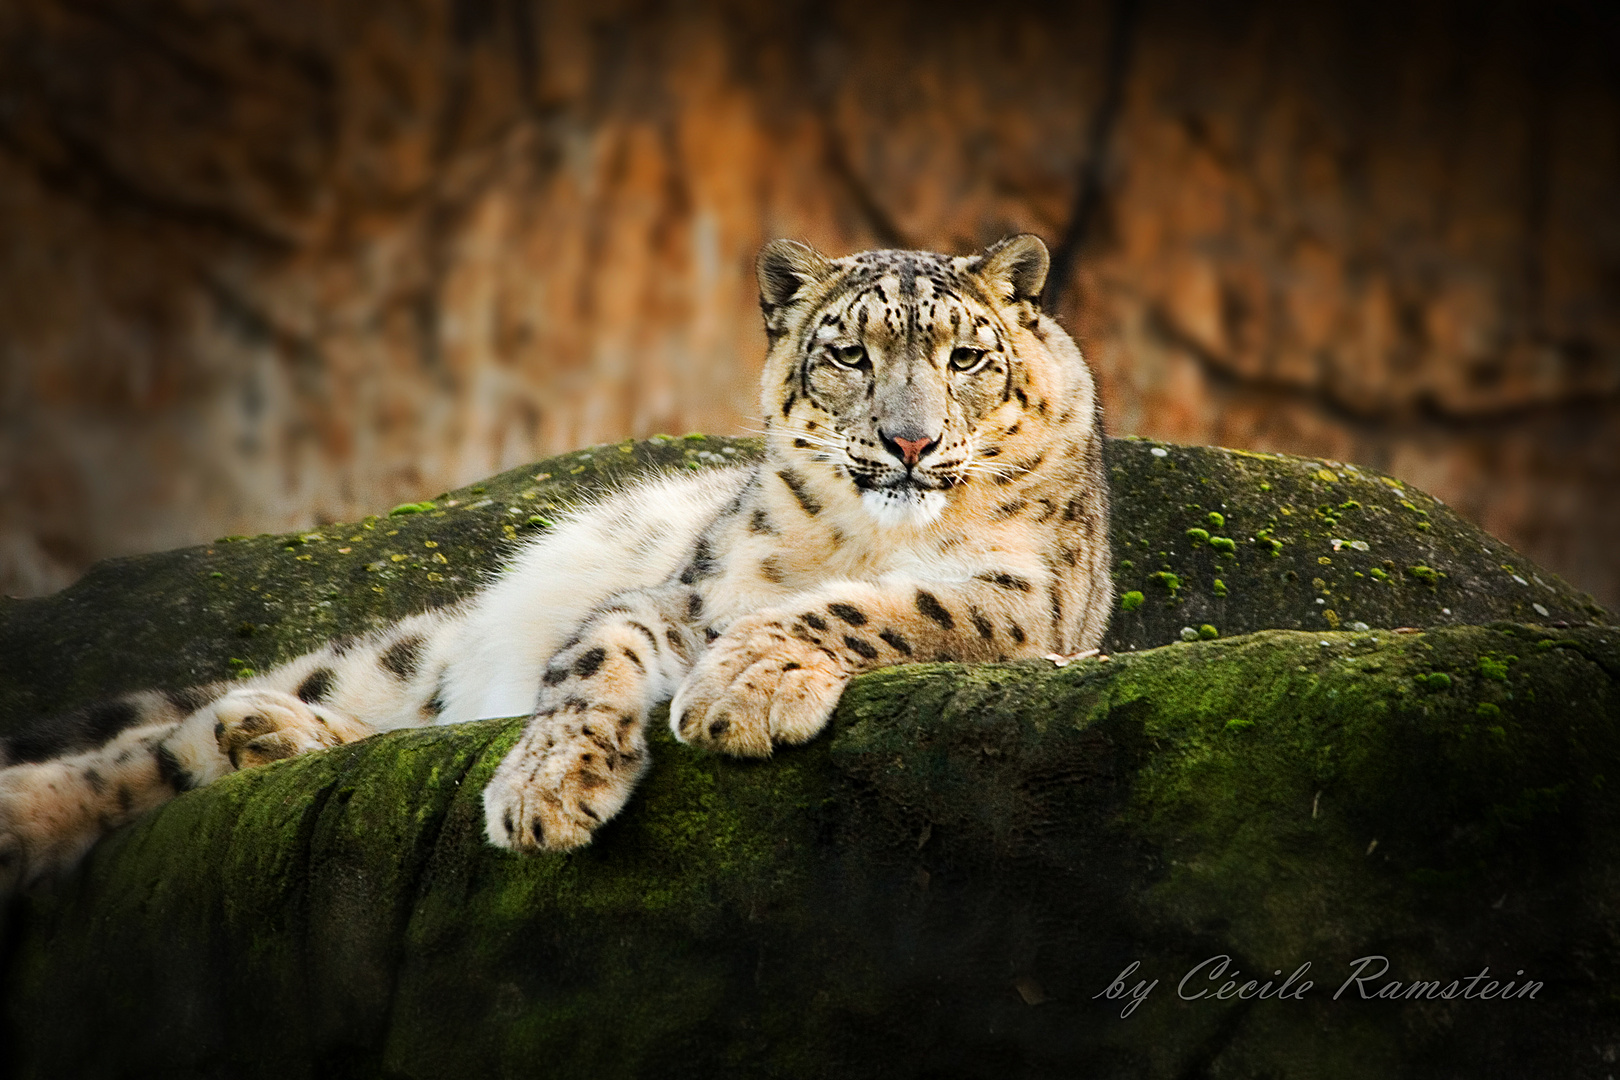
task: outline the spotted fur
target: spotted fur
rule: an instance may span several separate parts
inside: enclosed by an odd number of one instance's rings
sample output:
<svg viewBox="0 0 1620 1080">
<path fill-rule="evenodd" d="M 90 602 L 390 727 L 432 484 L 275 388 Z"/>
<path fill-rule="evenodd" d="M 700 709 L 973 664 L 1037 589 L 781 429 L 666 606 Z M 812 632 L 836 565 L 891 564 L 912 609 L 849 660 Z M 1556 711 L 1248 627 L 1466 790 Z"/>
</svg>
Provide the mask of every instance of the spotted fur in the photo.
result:
<svg viewBox="0 0 1620 1080">
<path fill-rule="evenodd" d="M 671 699 L 671 726 L 683 742 L 753 757 L 818 734 L 853 675 L 880 665 L 937 660 L 988 661 L 1097 646 L 1110 608 L 1107 499 L 1093 380 L 1071 338 L 1036 306 L 1049 261 L 1039 239 L 1019 235 L 973 257 L 881 250 L 832 260 L 800 244 L 780 240 L 764 248 L 757 267 L 769 347 L 761 383 L 766 455 L 758 466 L 651 480 L 583 509 L 522 551 L 490 588 L 461 607 L 414 617 L 365 640 L 334 642 L 276 670 L 232 686 L 136 695 L 33 729 L 1 751 L 0 890 L 70 864 L 105 831 L 182 791 L 242 768 L 397 728 L 523 714 L 531 719 L 484 792 L 487 838 L 501 848 L 564 850 L 582 845 L 623 806 L 647 764 L 646 719 L 653 704 Z"/>
</svg>

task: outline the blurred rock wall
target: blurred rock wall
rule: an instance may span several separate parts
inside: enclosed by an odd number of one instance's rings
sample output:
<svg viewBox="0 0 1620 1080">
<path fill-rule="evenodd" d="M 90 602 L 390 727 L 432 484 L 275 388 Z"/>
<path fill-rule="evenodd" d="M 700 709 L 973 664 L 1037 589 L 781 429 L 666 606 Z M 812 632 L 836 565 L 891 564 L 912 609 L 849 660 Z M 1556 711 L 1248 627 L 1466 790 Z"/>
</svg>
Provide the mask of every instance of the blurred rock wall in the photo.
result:
<svg viewBox="0 0 1620 1080">
<path fill-rule="evenodd" d="M 1358 460 L 1415 482 L 1613 605 L 1620 597 L 1620 155 L 1620 34 L 1597 5 L 1104 3 L 984 5 L 945 15 L 937 4 L 344 3 L 12 0 L 0 9 L 0 593 L 31 594 L 65 585 L 96 557 L 361 515 L 575 445 L 664 431 L 749 429 L 762 350 L 750 260 L 764 238 L 798 236 L 836 254 L 874 245 L 966 250 L 1018 229 L 1044 234 L 1060 258 L 1048 302 L 1080 338 L 1101 379 L 1111 431 Z"/>
</svg>

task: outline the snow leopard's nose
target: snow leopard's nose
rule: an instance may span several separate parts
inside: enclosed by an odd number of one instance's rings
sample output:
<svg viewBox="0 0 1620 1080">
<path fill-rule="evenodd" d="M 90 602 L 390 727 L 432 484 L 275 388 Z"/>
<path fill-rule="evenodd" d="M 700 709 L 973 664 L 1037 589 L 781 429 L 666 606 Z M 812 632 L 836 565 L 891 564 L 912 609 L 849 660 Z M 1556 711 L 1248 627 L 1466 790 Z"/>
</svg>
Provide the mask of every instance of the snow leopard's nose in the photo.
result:
<svg viewBox="0 0 1620 1080">
<path fill-rule="evenodd" d="M 892 437 L 879 430 L 880 438 L 884 446 L 909 467 L 914 467 L 922 456 L 938 444 L 938 438 L 928 437 L 911 439 L 900 437 Z"/>
</svg>

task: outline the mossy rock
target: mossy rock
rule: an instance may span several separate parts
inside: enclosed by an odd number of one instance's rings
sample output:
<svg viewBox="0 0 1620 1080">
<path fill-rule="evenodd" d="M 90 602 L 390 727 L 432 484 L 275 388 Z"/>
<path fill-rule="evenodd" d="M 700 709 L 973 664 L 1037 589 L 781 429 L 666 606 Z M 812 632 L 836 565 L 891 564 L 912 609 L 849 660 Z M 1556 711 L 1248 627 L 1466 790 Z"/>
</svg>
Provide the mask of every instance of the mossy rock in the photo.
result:
<svg viewBox="0 0 1620 1080">
<path fill-rule="evenodd" d="M 630 809 L 576 855 L 520 858 L 483 844 L 478 792 L 521 726 L 514 720 L 399 734 L 241 774 L 179 799 L 101 844 L 75 879 L 18 909 L 6 984 L 6 1051 L 18 1075 L 771 1076 L 987 1075 L 1220 1076 L 1579 1075 L 1620 1018 L 1617 802 L 1609 775 L 1620 777 L 1620 649 L 1607 630 L 1542 631 L 1506 625 L 1415 634 L 1270 632 L 1069 664 L 927 665 L 873 673 L 852 686 L 827 737 L 763 763 L 735 762 L 678 746 L 658 728 L 654 765 Z M 1391 979 L 1452 982 L 1481 972 L 1539 986 L 1533 999 L 1404 1002 L 1332 997 L 1358 957 L 1388 956 Z M 1225 954 L 1246 979 L 1311 964 L 1302 1000 L 1177 1000 L 1176 982 L 1201 961 Z M 1130 963 L 1160 984 L 1130 1016 L 1100 994 Z M 1188 993 L 1221 986 L 1195 977 Z"/>
<path fill-rule="evenodd" d="M 518 542 L 541 531 L 571 503 L 649 470 L 693 470 L 754 460 L 760 441 L 688 435 L 596 447 L 546 460 L 358 523 L 330 525 L 302 533 L 221 539 L 213 544 L 99 563 L 77 584 L 50 598 L 0 600 L 0 734 L 38 718 L 123 691 L 230 679 L 286 661 L 329 637 L 371 630 L 412 612 L 462 599 L 483 583 Z M 1112 534 L 1117 607 L 1105 648 L 1118 652 L 1162 645 L 1207 625 L 1222 636 L 1269 628 L 1431 627 L 1508 620 L 1558 627 L 1607 621 L 1593 601 L 1416 489 L 1356 466 L 1280 455 L 1122 439 L 1108 441 L 1106 458 L 1113 494 Z"/>
<path fill-rule="evenodd" d="M 237 775 L 180 798 L 100 843 L 77 874 L 5 912 L 0 1070 L 20 1075 L 1091 1076 L 1368 1076 L 1593 1075 L 1620 1019 L 1620 830 L 1620 639 L 1608 626 L 1523 626 L 1525 616 L 1542 623 L 1602 620 L 1573 591 L 1416 493 L 1328 463 L 1120 441 L 1109 447 L 1115 486 L 1116 581 L 1129 593 L 1140 550 L 1162 551 L 1181 583 L 1116 621 L 1111 660 L 890 668 L 854 681 L 825 737 L 764 762 L 738 762 L 678 746 L 655 724 L 654 765 L 631 804 L 587 849 L 566 856 L 514 857 L 482 843 L 479 792 L 522 724 L 506 720 L 395 734 Z M 107 564 L 66 594 L 0 609 L 0 645 L 26 658 L 2 675 L 13 715 L 133 685 L 212 678 L 293 655 L 312 641 L 464 594 L 526 526 L 576 493 L 558 475 L 596 485 L 648 463 L 680 467 L 745 456 L 748 445 L 696 439 L 610 447 L 553 460 L 360 527 L 328 527 L 296 544 L 268 537 Z M 1324 577 L 1345 622 L 1432 627 L 1428 632 L 1324 631 L 1307 570 L 1332 539 L 1365 541 L 1367 559 L 1421 559 L 1437 576 L 1376 582 Z M 1481 971 L 1537 987 L 1533 999 L 1386 1001 L 1334 994 L 1358 957 L 1388 957 L 1387 980 L 1467 980 Z M 1280 981 L 1308 960 L 1313 987 L 1296 1000 L 1178 999 L 1182 974 L 1218 955 L 1245 979 Z M 1236 551 L 1179 545 L 1192 514 L 1221 513 Z M 1131 963 L 1158 987 L 1129 1015 L 1103 992 Z M 1347 537 L 1351 509 L 1314 525 L 1329 490 L 1367 521 Z M 1278 554 L 1256 534 L 1285 505 L 1311 518 L 1271 530 Z M 1220 619 L 1220 640 L 1180 643 L 1181 627 Z M 238 619 L 252 634 L 212 641 Z"/>
</svg>

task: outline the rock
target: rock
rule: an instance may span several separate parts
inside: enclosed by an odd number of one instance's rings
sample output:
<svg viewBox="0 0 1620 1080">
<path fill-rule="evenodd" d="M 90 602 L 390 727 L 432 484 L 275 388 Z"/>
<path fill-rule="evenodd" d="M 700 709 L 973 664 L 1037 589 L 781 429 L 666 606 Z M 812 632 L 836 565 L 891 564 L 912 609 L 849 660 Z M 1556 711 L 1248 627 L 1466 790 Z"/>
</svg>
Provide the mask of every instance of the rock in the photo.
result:
<svg viewBox="0 0 1620 1080">
<path fill-rule="evenodd" d="M 1612 606 L 1620 602 L 1615 460 L 1620 460 L 1620 144 L 1615 27 L 1602 4 L 1416 4 L 1397 22 L 1367 17 L 1364 3 L 1253 0 L 1231 9 L 1193 1 L 955 6 L 947 19 L 930 0 L 800 6 L 698 2 L 585 11 L 572 3 L 285 6 L 281 4 L 14 0 L 0 15 L 0 569 L 0 592 L 48 593 L 107 555 L 179 546 L 228 531 L 308 527 L 602 438 L 757 424 L 755 381 L 763 346 L 750 261 L 766 239 L 797 236 L 838 252 L 910 245 L 963 252 L 1022 229 L 1042 233 L 1058 255 L 1048 306 L 1085 345 L 1116 431 L 1364 461 L 1419 485 Z"/>
<path fill-rule="evenodd" d="M 855 682 L 826 737 L 765 762 L 737 762 L 677 746 L 659 724 L 652 769 L 632 805 L 579 854 L 523 858 L 485 845 L 478 792 L 521 726 L 512 720 L 400 733 L 240 774 L 174 802 L 102 843 L 78 878 L 18 909 L 6 979 L 7 1060 L 17 1075 L 507 1075 L 543 1066 L 547 1076 L 1054 1075 L 1399 1076 L 1567 1074 L 1608 1036 L 1619 924 L 1609 900 L 1620 881 L 1613 774 L 1620 775 L 1620 649 L 1611 629 L 1549 631 L 1506 625 L 1415 634 L 1273 631 L 1092 661 L 889 668 Z M 1216 957 L 1231 957 L 1223 976 L 1289 985 L 1297 1000 L 1214 1000 Z M 1371 955 L 1365 991 L 1434 980 L 1421 1002 L 1363 1000 L 1359 985 L 1334 1000 L 1357 960 Z M 1531 999 L 1431 1000 L 1494 985 L 1467 980 L 1485 970 Z M 1104 992 L 1123 971 L 1128 985 L 1158 980 L 1138 1009 Z"/>
<path fill-rule="evenodd" d="M 1334 461 L 1126 439 L 1111 442 L 1107 461 L 1115 500 L 1112 533 L 1115 586 L 1120 598 L 1106 643 L 1114 651 L 1157 646 L 1178 639 L 1185 628 L 1224 635 L 1273 628 L 1314 630 L 1444 626 L 1507 620 L 1544 625 L 1575 625 L 1608 619 L 1599 605 L 1417 489 L 1370 470 Z"/>
<path fill-rule="evenodd" d="M 608 445 L 555 457 L 381 516 L 296 534 L 221 539 L 210 545 L 104 562 L 58 596 L 0 602 L 0 732 L 89 701 L 142 687 L 198 684 L 272 666 L 305 652 L 314 641 L 375 628 L 409 613 L 467 597 L 519 539 L 540 530 L 570 502 L 647 468 L 704 468 L 753 459 L 757 440 L 689 436 Z M 1122 596 L 1105 647 L 1116 652 L 1179 641 L 1182 628 L 1209 625 L 1222 635 L 1269 628 L 1423 627 L 1507 620 L 1575 625 L 1606 617 L 1592 601 L 1420 492 L 1368 470 L 1334 462 L 1125 439 L 1109 441 L 1116 589 Z"/>
<path fill-rule="evenodd" d="M 514 857 L 482 842 L 479 792 L 522 724 L 498 721 L 392 734 L 238 775 L 182 797 L 104 840 L 72 878 L 13 902 L 0 935 L 5 1039 L 0 1061 L 16 1075 L 498 1075 L 541 1067 L 550 1075 L 1057 1075 L 1183 1076 L 1572 1074 L 1607 1037 L 1620 923 L 1607 899 L 1619 885 L 1620 639 L 1597 607 L 1413 489 L 1338 463 L 1125 440 L 1110 443 L 1117 588 L 1143 597 L 1117 616 L 1106 658 L 873 671 L 852 683 L 826 736 L 764 762 L 739 762 L 683 748 L 655 723 L 653 766 L 631 804 L 587 849 L 566 856 Z M 751 442 L 696 437 L 592 448 L 362 522 L 291 537 L 261 537 L 105 564 L 63 595 L 0 606 L 5 725 L 118 688 L 266 667 L 324 637 L 464 596 L 512 542 L 580 495 L 647 467 L 704 468 L 758 452 Z M 1287 1000 L 1214 999 L 1225 978 L 1284 984 Z M 1126 969 L 1124 987 L 1158 980 L 1136 1009 L 1107 990 Z M 1422 1000 L 1362 1000 L 1396 979 L 1403 995 L 1420 979 Z M 1511 1000 L 1478 1000 L 1491 980 L 1513 981 Z"/>
</svg>

